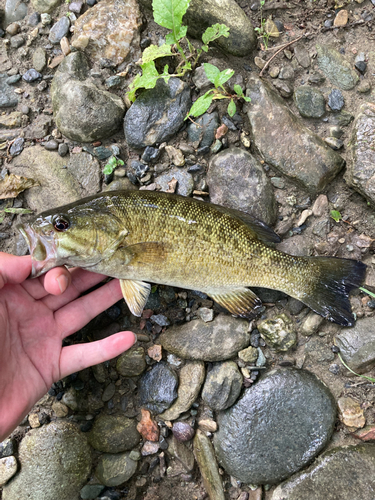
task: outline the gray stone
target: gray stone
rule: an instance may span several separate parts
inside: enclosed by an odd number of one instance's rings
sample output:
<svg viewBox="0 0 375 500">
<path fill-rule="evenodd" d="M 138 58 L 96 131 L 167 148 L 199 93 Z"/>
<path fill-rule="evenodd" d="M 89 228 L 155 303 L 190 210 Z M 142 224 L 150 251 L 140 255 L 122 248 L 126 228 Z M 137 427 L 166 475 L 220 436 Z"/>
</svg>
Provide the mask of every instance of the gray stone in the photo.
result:
<svg viewBox="0 0 375 500">
<path fill-rule="evenodd" d="M 195 69 L 192 79 L 196 88 L 200 90 L 207 89 L 212 85 L 212 82 L 208 79 L 203 65 L 202 65 Z"/>
<path fill-rule="evenodd" d="M 311 64 L 311 59 L 307 49 L 301 45 L 297 43 L 294 47 L 294 54 L 299 64 L 304 68 L 308 68 Z"/>
<path fill-rule="evenodd" d="M 37 71 L 33 68 L 32 68 L 28 70 L 22 75 L 23 80 L 29 83 L 34 82 L 41 79 L 42 77 L 42 75 Z"/>
<path fill-rule="evenodd" d="M 318 56 L 317 59 L 319 68 L 331 82 L 334 85 L 338 87 L 342 90 L 351 90 L 358 82 L 359 78 L 349 62 L 336 50 L 325 45 L 317 45 L 316 47 Z"/>
<path fill-rule="evenodd" d="M 80 492 L 80 496 L 82 500 L 95 500 L 101 493 L 104 490 L 105 486 L 100 484 L 87 484 L 82 488 Z"/>
<path fill-rule="evenodd" d="M 349 125 L 354 119 L 354 116 L 350 114 L 351 113 L 345 111 L 341 111 L 341 112 L 333 114 L 330 118 L 330 122 L 335 125 L 337 125 L 341 127 Z"/>
<path fill-rule="evenodd" d="M 18 102 L 17 96 L 14 92 L 14 89 L 7 83 L 8 75 L 6 74 L 0 74 L 0 108 L 11 107 L 17 106 Z"/>
<path fill-rule="evenodd" d="M 34 27 L 38 25 L 41 20 L 40 14 L 37 12 L 33 12 L 29 17 L 27 23 L 29 25 Z"/>
<path fill-rule="evenodd" d="M 18 456 L 20 464 L 20 472 L 8 483 L 3 487 L 3 500 L 25 499 L 36 500 L 42 499 L 47 500 L 71 500 L 78 497 L 80 489 L 86 481 L 91 469 L 91 451 L 85 436 L 72 423 L 65 421 L 57 421 L 29 431 L 20 443 Z"/>
<path fill-rule="evenodd" d="M 297 474 L 277 487 L 273 493 L 271 500 L 354 500 L 373 500 L 375 487 L 375 444 L 361 444 L 359 445 L 334 448 L 321 455 L 312 466 L 303 472 Z"/>
<path fill-rule="evenodd" d="M 63 16 L 53 25 L 50 31 L 48 39 L 53 44 L 59 44 L 62 38 L 68 34 L 70 26 L 70 21 L 68 17 L 67 16 Z"/>
<path fill-rule="evenodd" d="M 18 466 L 16 458 L 13 456 L 9 456 L 4 458 L 0 458 L 0 487 L 4 486 L 14 475 L 17 471 Z"/>
<path fill-rule="evenodd" d="M 171 78 L 167 85 L 163 80 L 159 80 L 154 88 L 143 92 L 126 113 L 124 123 L 124 131 L 126 140 L 129 145 L 136 149 L 142 148 L 166 141 L 175 135 L 184 122 L 185 117 L 191 106 L 190 90 L 187 84 L 176 78 Z"/>
<path fill-rule="evenodd" d="M 187 129 L 189 141 L 193 143 L 196 148 L 201 147 L 211 146 L 214 140 L 215 136 L 215 132 L 220 123 L 217 111 L 210 114 L 205 113 L 201 116 L 197 118 L 192 122 L 188 125 Z"/>
<path fill-rule="evenodd" d="M 65 143 L 60 143 L 58 147 L 58 154 L 62 157 L 66 156 L 68 154 L 69 150 L 69 148 L 67 144 Z"/>
<path fill-rule="evenodd" d="M 25 140 L 21 137 L 20 137 L 16 139 L 15 140 L 12 144 L 9 151 L 11 156 L 18 156 L 23 151 Z"/>
<path fill-rule="evenodd" d="M 250 336 L 248 332 L 248 321 L 242 320 L 226 315 L 220 313 L 211 323 L 206 323 L 200 320 L 194 320 L 180 326 L 172 326 L 160 336 L 160 342 L 164 349 L 182 358 L 186 359 L 208 361 L 222 361 L 236 356 L 237 352 L 249 345 Z"/>
<path fill-rule="evenodd" d="M 128 418 L 122 415 L 108 415 L 102 414 L 96 419 L 88 436 L 91 446 L 96 450 L 107 453 L 118 453 L 130 450 L 139 444 L 140 436 L 137 430 L 137 422 L 133 419 Z"/>
<path fill-rule="evenodd" d="M 120 128 L 125 109 L 124 104 L 120 97 L 98 88 L 88 76 L 89 68 L 87 60 L 82 52 L 77 51 L 68 55 L 59 66 L 51 85 L 51 95 L 55 120 L 58 128 L 68 138 L 82 142 L 89 142 L 106 138 L 112 135 Z"/>
<path fill-rule="evenodd" d="M 330 93 L 328 99 L 328 104 L 332 111 L 341 111 L 344 105 L 344 98 L 340 89 L 333 89 Z"/>
<path fill-rule="evenodd" d="M 162 191 L 166 191 L 170 188 L 168 184 L 173 178 L 177 180 L 177 186 L 176 193 L 183 196 L 190 196 L 193 191 L 194 187 L 194 181 L 192 175 L 186 171 L 179 168 L 175 168 L 170 170 L 166 173 L 156 178 L 155 181 L 160 187 Z"/>
<path fill-rule="evenodd" d="M 342 148 L 344 144 L 343 141 L 334 137 L 326 137 L 324 140 L 326 144 L 334 150 L 338 150 Z"/>
<path fill-rule="evenodd" d="M 40 72 L 44 70 L 46 66 L 47 62 L 47 55 L 45 51 L 42 47 L 37 47 L 34 52 L 33 55 L 32 62 L 33 60 L 33 66 L 36 71 Z"/>
<path fill-rule="evenodd" d="M 116 369 L 121 376 L 125 377 L 134 377 L 139 375 L 145 371 L 146 367 L 145 355 L 143 347 L 132 347 L 132 348 L 120 355 L 117 361 L 116 365 Z"/>
<path fill-rule="evenodd" d="M 292 94 L 293 92 L 291 86 L 286 82 L 282 80 L 277 80 L 272 81 L 273 86 L 277 89 L 280 95 L 285 98 L 289 98 Z"/>
<path fill-rule="evenodd" d="M 46 13 L 51 13 L 61 2 L 61 0 L 32 0 L 31 2 L 33 7 L 37 12 L 41 14 Z"/>
<path fill-rule="evenodd" d="M 22 46 L 25 42 L 25 40 L 23 36 L 21 35 L 14 35 L 16 36 L 12 36 L 10 40 L 10 47 L 16 49 Z"/>
<path fill-rule="evenodd" d="M 297 338 L 296 328 L 293 320 L 289 318 L 286 314 L 282 313 L 274 317 L 262 320 L 258 323 L 257 327 L 262 337 L 268 345 L 277 351 L 283 352 L 288 350 L 296 344 Z"/>
<path fill-rule="evenodd" d="M 69 161 L 67 165 L 67 169 L 78 181 L 80 185 L 82 196 L 89 196 L 89 195 L 100 191 L 101 180 L 100 171 L 100 165 L 97 159 L 85 152 L 81 152 L 70 155 Z"/>
<path fill-rule="evenodd" d="M 19 0 L 6 0 L 5 5 L 4 28 L 8 26 L 12 23 L 24 19 L 27 13 L 27 5 Z"/>
<path fill-rule="evenodd" d="M 9 438 L 0 443 L 0 458 L 4 458 L 13 455 L 14 451 L 14 449 L 13 440 Z"/>
<path fill-rule="evenodd" d="M 97 477 L 105 486 L 114 487 L 119 485 L 129 480 L 134 474 L 137 468 L 137 462 L 130 458 L 130 453 L 123 453 L 119 454 L 107 454 L 100 457 L 95 473 Z"/>
<path fill-rule="evenodd" d="M 371 202 L 375 204 L 375 105 L 372 103 L 364 103 L 361 107 L 353 125 L 352 134 L 349 143 L 349 156 L 345 178 L 347 183 Z"/>
<path fill-rule="evenodd" d="M 146 372 L 142 377 L 139 383 L 138 390 L 140 405 L 155 413 L 160 413 L 169 408 L 177 396 L 178 377 L 172 369 L 162 361 L 152 367 L 150 371 Z"/>
<path fill-rule="evenodd" d="M 335 358 L 334 354 L 329 346 L 321 341 L 321 339 L 312 337 L 304 346 L 304 352 L 307 360 L 308 360 L 312 363 L 320 365 L 327 365 L 331 363 Z"/>
<path fill-rule="evenodd" d="M 353 328 L 343 328 L 340 334 L 336 336 L 336 344 L 340 349 L 341 355 L 346 364 L 354 371 L 361 373 L 368 371 L 375 366 L 375 323 L 373 318 L 369 317 L 358 320 Z"/>
<path fill-rule="evenodd" d="M 305 189 L 311 194 L 321 191 L 332 181 L 344 165 L 344 160 L 323 142 L 321 138 L 306 127 L 286 106 L 277 94 L 273 91 L 269 85 L 256 78 L 250 78 L 246 94 L 253 100 L 248 108 L 248 115 L 252 129 L 255 145 L 265 162 L 280 172 L 292 181 Z"/>
<path fill-rule="evenodd" d="M 336 414 L 335 400 L 325 385 L 309 372 L 292 368 L 284 368 L 270 371 L 264 375 L 256 385 L 246 390 L 240 400 L 218 416 L 219 429 L 214 438 L 214 444 L 218 460 L 223 466 L 227 473 L 246 483 L 257 484 L 275 484 L 288 477 L 311 461 L 324 447 L 328 442 L 334 429 Z"/>
<path fill-rule="evenodd" d="M 218 411 L 227 409 L 235 403 L 241 391 L 243 379 L 241 374 L 236 364 L 232 361 L 226 361 L 213 366 L 212 370 L 208 372 L 202 393 L 202 399 L 211 409 Z"/>
<path fill-rule="evenodd" d="M 42 143 L 43 147 L 46 149 L 50 151 L 54 151 L 58 149 L 58 144 L 55 140 L 52 140 Z"/>
<path fill-rule="evenodd" d="M 317 72 L 313 72 L 309 75 L 308 80 L 308 82 L 314 84 L 319 84 L 324 82 L 325 80 L 325 78 L 321 73 Z"/>
<path fill-rule="evenodd" d="M 206 491 L 208 494 L 210 499 L 215 500 L 225 500 L 225 497 L 223 489 L 222 481 L 216 459 L 214 450 L 210 440 L 200 429 L 198 429 L 194 438 L 193 445 L 194 454 L 197 461 Z"/>
<path fill-rule="evenodd" d="M 271 224 L 275 222 L 276 218 L 276 204 L 272 186 L 260 163 L 249 153 L 240 148 L 231 148 L 221 152 L 212 158 L 207 175 L 207 180 L 210 190 L 210 202 L 246 212 L 263 221 L 267 224 Z"/>
<path fill-rule="evenodd" d="M 300 86 L 295 89 L 294 94 L 294 101 L 299 112 L 303 117 L 310 118 L 321 118 L 325 113 L 325 100 L 323 94 L 317 89 L 311 87 L 305 86 Z"/>
<path fill-rule="evenodd" d="M 279 79 L 284 80 L 290 80 L 294 78 L 294 70 L 292 66 L 290 65 L 286 65 L 281 68 L 279 75 Z"/>
</svg>

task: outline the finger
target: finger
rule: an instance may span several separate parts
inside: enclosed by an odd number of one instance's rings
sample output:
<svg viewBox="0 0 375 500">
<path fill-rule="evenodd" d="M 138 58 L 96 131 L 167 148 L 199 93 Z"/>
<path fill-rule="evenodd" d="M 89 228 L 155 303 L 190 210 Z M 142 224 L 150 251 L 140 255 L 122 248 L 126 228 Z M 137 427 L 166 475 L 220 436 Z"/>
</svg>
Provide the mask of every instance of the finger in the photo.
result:
<svg viewBox="0 0 375 500">
<path fill-rule="evenodd" d="M 69 336 L 84 326 L 95 317 L 121 299 L 122 295 L 121 289 L 118 280 L 113 280 L 96 290 L 71 302 L 65 306 L 59 309 L 55 313 L 55 320 L 59 331 L 62 338 Z"/>
<path fill-rule="evenodd" d="M 49 271 L 47 274 L 35 279 L 29 279 L 24 282 L 23 286 L 25 289 L 34 299 L 39 300 L 51 294 L 56 295 L 63 293 L 71 281 L 70 274 L 68 270 L 64 267 L 58 267 Z"/>
<path fill-rule="evenodd" d="M 0 252 L 0 289 L 4 287 L 8 283 L 22 283 L 28 277 L 31 272 L 31 256 L 22 256 L 22 257 L 11 255 L 6 253 Z"/>
<path fill-rule="evenodd" d="M 136 342 L 136 336 L 133 332 L 127 331 L 125 332 L 120 332 L 104 339 L 86 344 L 80 344 L 64 347 L 61 352 L 60 359 L 60 379 L 65 377 L 75 372 L 111 359 L 119 355 L 130 348 Z"/>
</svg>

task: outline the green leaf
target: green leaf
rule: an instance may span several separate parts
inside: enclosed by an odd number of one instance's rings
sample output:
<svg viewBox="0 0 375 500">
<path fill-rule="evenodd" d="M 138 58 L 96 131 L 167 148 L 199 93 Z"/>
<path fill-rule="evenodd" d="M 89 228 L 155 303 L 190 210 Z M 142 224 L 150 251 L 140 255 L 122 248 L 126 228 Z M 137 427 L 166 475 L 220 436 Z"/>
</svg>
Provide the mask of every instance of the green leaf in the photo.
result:
<svg viewBox="0 0 375 500">
<path fill-rule="evenodd" d="M 243 91 L 240 85 L 236 84 L 235 86 L 234 84 L 234 90 L 238 96 L 243 97 L 244 97 Z"/>
<path fill-rule="evenodd" d="M 167 44 L 160 45 L 162 46 L 151 45 L 145 49 L 142 55 L 142 64 L 145 64 L 158 58 L 166 56 L 170 56 L 174 55 L 172 52 L 172 47 L 171 46 Z"/>
<path fill-rule="evenodd" d="M 206 45 L 211 42 L 222 36 L 227 37 L 229 36 L 229 29 L 226 25 L 222 24 L 216 24 L 207 28 L 205 31 L 202 36 L 202 40 L 205 45 Z"/>
<path fill-rule="evenodd" d="M 207 78 L 213 83 L 214 83 L 216 78 L 220 73 L 220 69 L 215 66 L 211 64 L 207 63 L 203 63 L 204 68 Z"/>
<path fill-rule="evenodd" d="M 331 218 L 332 218 L 337 222 L 339 222 L 342 218 L 342 217 L 339 211 L 333 210 L 331 210 L 330 214 Z"/>
<path fill-rule="evenodd" d="M 251 98 L 246 96 L 242 96 L 243 99 L 247 102 L 251 102 Z"/>
<path fill-rule="evenodd" d="M 14 214 L 28 214 L 33 213 L 33 211 L 28 209 L 18 208 L 6 208 L 5 207 L 4 212 Z"/>
<path fill-rule="evenodd" d="M 174 43 L 179 39 L 178 36 L 181 30 L 182 19 L 188 8 L 190 1 L 188 0 L 153 0 L 152 4 L 153 10 L 153 14 L 155 22 L 161 26 L 171 30 L 173 34 L 174 38 Z"/>
<path fill-rule="evenodd" d="M 227 111 L 229 116 L 232 117 L 236 112 L 236 106 L 232 98 L 228 106 Z"/>
<path fill-rule="evenodd" d="M 201 48 L 204 52 L 208 52 L 209 48 L 207 45 L 203 45 Z"/>
<path fill-rule="evenodd" d="M 365 293 L 372 297 L 373 298 L 375 298 L 375 293 L 372 292 L 363 287 L 359 287 L 359 291 L 360 290 Z"/>
<path fill-rule="evenodd" d="M 221 86 L 231 78 L 234 74 L 234 70 L 228 69 L 226 69 L 218 74 L 216 78 L 214 84 L 216 88 Z"/>
<path fill-rule="evenodd" d="M 205 113 L 211 104 L 213 98 L 212 94 L 210 94 L 206 93 L 195 101 L 189 112 L 187 117 L 191 115 L 197 117 Z"/>
<path fill-rule="evenodd" d="M 128 98 L 134 103 L 136 91 L 141 88 L 147 88 L 145 89 L 155 88 L 156 82 L 160 77 L 160 76 L 156 69 L 154 61 L 149 61 L 149 62 L 141 65 L 142 71 L 143 71 L 142 75 L 136 75 L 133 81 L 129 86 Z"/>
</svg>

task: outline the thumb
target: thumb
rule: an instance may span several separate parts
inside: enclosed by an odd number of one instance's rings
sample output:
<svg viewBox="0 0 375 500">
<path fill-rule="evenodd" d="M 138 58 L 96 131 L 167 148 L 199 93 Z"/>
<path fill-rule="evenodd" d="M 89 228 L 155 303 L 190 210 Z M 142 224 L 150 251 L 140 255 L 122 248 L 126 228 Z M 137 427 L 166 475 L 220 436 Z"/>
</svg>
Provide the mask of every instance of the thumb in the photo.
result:
<svg viewBox="0 0 375 500">
<path fill-rule="evenodd" d="M 14 283 L 12 284 L 21 283 L 27 278 L 31 272 L 31 256 L 22 256 L 22 257 L 11 255 L 6 253 L 0 252 L 0 289 L 4 287 L 8 283 Z"/>
</svg>

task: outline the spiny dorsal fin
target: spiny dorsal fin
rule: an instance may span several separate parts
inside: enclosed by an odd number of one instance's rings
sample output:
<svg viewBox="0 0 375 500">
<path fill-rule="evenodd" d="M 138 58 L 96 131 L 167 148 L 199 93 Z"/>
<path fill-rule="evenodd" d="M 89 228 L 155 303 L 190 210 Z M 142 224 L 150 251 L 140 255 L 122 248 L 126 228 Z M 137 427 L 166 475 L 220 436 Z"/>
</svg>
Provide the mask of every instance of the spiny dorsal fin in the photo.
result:
<svg viewBox="0 0 375 500">
<path fill-rule="evenodd" d="M 211 296 L 216 302 L 225 308 L 234 315 L 249 319 L 254 318 L 257 314 L 257 309 L 259 309 L 262 303 L 260 299 L 250 290 L 246 288 L 237 288 L 224 292 L 219 292 L 219 293 L 207 291 L 207 294 Z"/>
<path fill-rule="evenodd" d="M 120 279 L 120 284 L 123 296 L 129 308 L 133 315 L 140 317 L 145 306 L 147 302 L 151 289 L 151 285 L 142 281 L 130 280 L 124 280 Z"/>
</svg>

